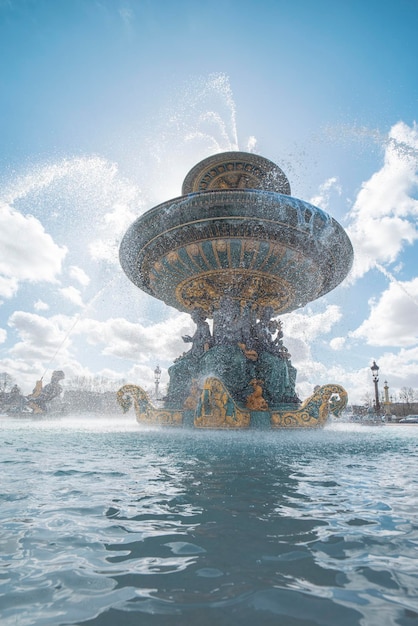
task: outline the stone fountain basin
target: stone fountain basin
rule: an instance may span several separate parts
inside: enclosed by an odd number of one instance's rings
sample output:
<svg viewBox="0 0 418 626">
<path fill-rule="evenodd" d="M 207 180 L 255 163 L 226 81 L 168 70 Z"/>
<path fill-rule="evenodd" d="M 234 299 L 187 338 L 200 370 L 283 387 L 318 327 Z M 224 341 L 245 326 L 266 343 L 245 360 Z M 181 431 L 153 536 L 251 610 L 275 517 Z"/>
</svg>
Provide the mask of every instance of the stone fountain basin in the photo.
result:
<svg viewBox="0 0 418 626">
<path fill-rule="evenodd" d="M 353 252 L 351 242 L 340 224 L 324 211 L 304 201 L 273 191 L 246 189 L 196 192 L 167 201 L 146 212 L 133 223 L 123 238 L 120 248 L 120 264 L 130 280 L 142 290 L 179 310 L 188 312 L 197 306 L 202 307 L 210 318 L 221 296 L 226 294 L 242 303 L 256 303 L 259 307 L 272 306 L 276 314 L 289 312 L 331 291 L 346 277 L 352 266 Z"/>
</svg>

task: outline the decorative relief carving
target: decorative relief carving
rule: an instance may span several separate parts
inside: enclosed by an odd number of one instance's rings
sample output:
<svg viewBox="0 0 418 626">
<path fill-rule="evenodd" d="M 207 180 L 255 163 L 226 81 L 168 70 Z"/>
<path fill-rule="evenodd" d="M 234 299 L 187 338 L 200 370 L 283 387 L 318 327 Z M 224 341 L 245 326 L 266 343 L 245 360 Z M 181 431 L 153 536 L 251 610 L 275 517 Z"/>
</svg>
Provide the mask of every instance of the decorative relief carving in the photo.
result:
<svg viewBox="0 0 418 626">
<path fill-rule="evenodd" d="M 348 397 L 346 391 L 342 386 L 334 384 L 335 385 L 325 385 L 316 390 L 313 395 L 306 400 L 298 410 L 274 411 L 271 416 L 271 425 L 273 428 L 290 427 L 294 428 L 303 427 L 316 427 L 324 425 L 330 413 L 338 418 L 347 404 Z"/>
<path fill-rule="evenodd" d="M 132 384 L 127 384 L 118 390 L 117 395 L 117 400 L 125 413 L 130 409 L 132 404 L 135 411 L 137 421 L 142 424 L 174 426 L 181 426 L 183 417 L 182 412 L 175 410 L 159 409 L 153 406 L 146 392 L 139 386 Z"/>
<path fill-rule="evenodd" d="M 285 174 L 278 166 L 267 159 L 256 154 L 239 152 L 241 153 L 225 153 L 221 155 L 215 155 L 201 162 L 190 171 L 183 184 L 183 194 L 206 191 L 223 190 L 255 189 L 268 190 L 290 195 L 290 186 Z"/>
<path fill-rule="evenodd" d="M 230 396 L 224 385 L 219 379 L 211 377 L 205 380 L 200 399 L 195 413 L 194 426 L 197 428 L 210 428 L 225 429 L 248 428 L 250 424 L 250 412 L 238 408 Z"/>
<path fill-rule="evenodd" d="M 218 307 L 220 299 L 227 293 L 230 297 L 243 305 L 247 303 L 253 305 L 257 308 L 270 307 L 277 313 L 285 309 L 294 296 L 293 287 L 283 279 L 265 274 L 258 274 L 249 270 L 238 268 L 226 271 L 221 269 L 203 273 L 199 276 L 182 281 L 176 288 L 176 299 L 183 308 L 192 309 L 198 306 L 204 309 L 208 315 L 212 316 L 213 309 Z"/>
</svg>

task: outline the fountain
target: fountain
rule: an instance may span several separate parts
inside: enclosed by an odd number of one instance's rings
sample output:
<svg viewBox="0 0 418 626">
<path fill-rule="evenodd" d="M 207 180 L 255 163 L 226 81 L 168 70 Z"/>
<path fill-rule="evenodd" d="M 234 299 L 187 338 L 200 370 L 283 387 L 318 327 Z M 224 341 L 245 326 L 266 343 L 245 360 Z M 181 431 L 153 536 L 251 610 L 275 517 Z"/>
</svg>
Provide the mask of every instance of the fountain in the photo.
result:
<svg viewBox="0 0 418 626">
<path fill-rule="evenodd" d="M 317 388 L 312 396 L 302 403 L 295 392 L 296 370 L 291 362 L 291 356 L 284 345 L 281 323 L 275 317 L 299 308 L 331 291 L 346 277 L 352 265 L 353 253 L 350 241 L 344 230 L 332 217 L 313 205 L 292 197 L 289 182 L 282 170 L 266 158 L 250 153 L 236 151 L 217 154 L 201 161 L 186 176 L 180 197 L 162 203 L 138 218 L 127 231 L 120 246 L 120 263 L 128 278 L 140 289 L 180 311 L 189 312 L 196 325 L 195 335 L 182 337 L 192 347 L 177 359 L 169 369 L 170 381 L 163 408 L 155 407 L 143 389 L 136 385 L 126 385 L 117 392 L 118 401 L 125 411 L 134 403 L 138 423 L 190 426 L 198 428 L 309 427 L 323 426 L 330 413 L 338 415 L 347 404 L 347 393 L 340 385 L 332 384 Z"/>
</svg>

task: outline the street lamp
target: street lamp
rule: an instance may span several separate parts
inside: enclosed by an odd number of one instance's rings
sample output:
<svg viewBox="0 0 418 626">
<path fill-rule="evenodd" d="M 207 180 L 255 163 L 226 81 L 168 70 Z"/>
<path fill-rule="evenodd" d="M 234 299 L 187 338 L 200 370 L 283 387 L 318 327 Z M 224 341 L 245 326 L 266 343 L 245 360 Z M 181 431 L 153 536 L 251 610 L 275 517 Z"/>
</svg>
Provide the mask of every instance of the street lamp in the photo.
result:
<svg viewBox="0 0 418 626">
<path fill-rule="evenodd" d="M 373 365 L 371 367 L 372 373 L 372 377 L 375 388 L 375 407 L 376 413 L 380 412 L 380 406 L 378 388 L 379 377 L 378 372 L 379 372 L 379 368 L 375 361 L 373 361 Z"/>
<path fill-rule="evenodd" d="M 155 383 L 155 397 L 157 401 L 159 398 L 159 386 L 161 375 L 161 370 L 159 367 L 159 365 L 158 364 L 155 370 L 154 369 Z"/>
</svg>

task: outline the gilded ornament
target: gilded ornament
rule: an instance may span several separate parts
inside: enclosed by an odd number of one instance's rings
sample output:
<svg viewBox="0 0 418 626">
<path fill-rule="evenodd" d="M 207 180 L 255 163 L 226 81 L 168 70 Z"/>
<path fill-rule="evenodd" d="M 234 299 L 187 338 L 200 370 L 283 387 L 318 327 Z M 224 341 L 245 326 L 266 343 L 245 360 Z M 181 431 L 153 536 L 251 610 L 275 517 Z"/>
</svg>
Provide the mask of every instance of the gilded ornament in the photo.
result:
<svg viewBox="0 0 418 626">
<path fill-rule="evenodd" d="M 231 397 L 226 388 L 220 380 L 211 377 L 205 380 L 200 399 L 195 413 L 194 426 L 198 428 L 229 429 L 248 428 L 250 424 L 250 413 L 239 408 Z"/>
</svg>

